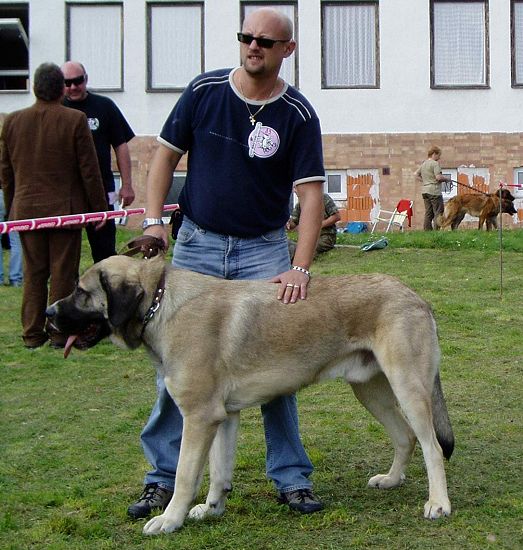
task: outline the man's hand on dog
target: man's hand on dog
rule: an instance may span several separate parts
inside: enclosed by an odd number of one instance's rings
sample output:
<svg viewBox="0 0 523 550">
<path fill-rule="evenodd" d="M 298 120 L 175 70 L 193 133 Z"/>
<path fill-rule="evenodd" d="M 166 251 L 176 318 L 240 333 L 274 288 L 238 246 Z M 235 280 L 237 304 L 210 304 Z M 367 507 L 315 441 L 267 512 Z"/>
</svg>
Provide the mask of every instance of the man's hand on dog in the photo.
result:
<svg viewBox="0 0 523 550">
<path fill-rule="evenodd" d="M 284 304 L 295 303 L 299 298 L 305 300 L 307 296 L 307 288 L 310 278 L 309 276 L 304 273 L 292 269 L 278 275 L 269 281 L 275 283 L 280 283 L 277 296 L 278 300 L 281 300 Z"/>
</svg>

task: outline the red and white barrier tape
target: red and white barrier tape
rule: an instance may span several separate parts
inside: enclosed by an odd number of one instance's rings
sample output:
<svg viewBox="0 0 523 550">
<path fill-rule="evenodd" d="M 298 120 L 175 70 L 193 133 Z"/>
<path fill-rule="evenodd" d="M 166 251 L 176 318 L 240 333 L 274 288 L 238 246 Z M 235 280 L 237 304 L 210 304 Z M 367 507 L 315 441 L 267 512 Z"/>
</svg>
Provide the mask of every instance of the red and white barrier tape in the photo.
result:
<svg viewBox="0 0 523 550">
<path fill-rule="evenodd" d="M 500 181 L 499 183 L 499 187 L 501 188 L 506 187 L 510 187 L 522 190 L 523 188 L 523 184 L 510 184 Z"/>
<path fill-rule="evenodd" d="M 7 233 L 14 231 L 29 231 L 65 227 L 78 224 L 82 224 L 130 216 L 145 213 L 145 208 L 133 208 L 135 209 L 120 210 L 101 212 L 77 214 L 19 220 L 0 222 L 0 234 Z M 171 204 L 163 206 L 163 211 L 172 211 L 178 209 L 178 204 Z"/>
</svg>

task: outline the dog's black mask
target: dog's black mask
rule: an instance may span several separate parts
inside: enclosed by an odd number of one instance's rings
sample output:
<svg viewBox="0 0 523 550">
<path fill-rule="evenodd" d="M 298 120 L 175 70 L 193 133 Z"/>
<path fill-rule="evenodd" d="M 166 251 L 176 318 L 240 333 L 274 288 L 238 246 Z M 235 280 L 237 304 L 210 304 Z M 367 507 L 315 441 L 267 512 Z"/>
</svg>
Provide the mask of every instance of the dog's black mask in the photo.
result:
<svg viewBox="0 0 523 550">
<path fill-rule="evenodd" d="M 516 210 L 512 201 L 503 199 L 502 202 L 502 212 L 505 213 L 512 215 L 517 213 L 517 210 Z"/>
<path fill-rule="evenodd" d="M 67 357 L 72 346 L 78 349 L 84 350 L 93 347 L 104 338 L 110 335 L 111 331 L 110 327 L 106 319 L 100 313 L 87 313 L 79 310 L 75 304 L 74 298 L 84 291 L 77 288 L 70 296 L 48 307 L 46 313 L 50 326 L 57 331 L 69 337 L 65 349 L 64 355 Z"/>
</svg>

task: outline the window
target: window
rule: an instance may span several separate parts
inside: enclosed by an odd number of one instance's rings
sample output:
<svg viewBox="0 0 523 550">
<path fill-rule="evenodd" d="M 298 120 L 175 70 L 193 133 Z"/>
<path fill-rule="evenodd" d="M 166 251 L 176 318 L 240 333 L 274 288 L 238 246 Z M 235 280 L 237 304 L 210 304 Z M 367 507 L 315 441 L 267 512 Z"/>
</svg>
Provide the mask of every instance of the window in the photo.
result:
<svg viewBox="0 0 523 550">
<path fill-rule="evenodd" d="M 263 3 L 257 2 L 242 2 L 242 14 L 240 28 L 246 15 L 257 9 L 264 7 L 270 7 L 279 11 L 288 16 L 293 23 L 294 29 L 294 38 L 298 37 L 298 30 L 296 12 L 296 2 L 267 2 Z M 296 50 L 292 55 L 284 59 L 280 71 L 280 76 L 288 83 L 294 86 L 298 87 L 298 58 Z"/>
<path fill-rule="evenodd" d="M 515 197 L 514 206 L 517 211 L 517 213 L 514 218 L 515 223 L 523 223 L 523 167 L 519 167 L 514 169 L 514 173 L 513 182 L 514 187 L 510 187 L 509 189 L 514 196 Z"/>
<path fill-rule="evenodd" d="M 523 0 L 512 0 L 511 8 L 511 28 L 512 50 L 512 87 L 523 87 Z"/>
<path fill-rule="evenodd" d="M 115 197 L 118 197 L 119 192 L 121 187 L 121 174 L 118 172 L 113 172 L 114 181 L 115 185 Z M 127 223 L 128 217 L 121 217 L 119 218 L 114 218 L 115 224 L 120 225 L 126 225 Z M 122 205 L 118 200 L 113 203 L 114 211 L 122 210 Z"/>
<path fill-rule="evenodd" d="M 368 222 L 376 217 L 380 208 L 379 187 L 380 189 L 379 169 L 349 169 L 347 172 L 347 215 L 348 221 L 359 221 Z"/>
<path fill-rule="evenodd" d="M 322 88 L 379 88 L 379 3 L 375 0 L 358 2 L 322 2 Z"/>
<path fill-rule="evenodd" d="M 0 91 L 29 91 L 29 38 L 29 9 L 28 4 L 0 4 Z"/>
<path fill-rule="evenodd" d="M 328 194 L 335 200 L 347 200 L 347 176 L 346 171 L 326 171 L 326 180 L 324 183 L 324 192 Z"/>
<path fill-rule="evenodd" d="M 67 38 L 66 55 L 67 59 L 78 60 L 84 65 L 89 76 L 89 87 L 96 90 L 117 91 L 123 89 L 123 9 L 120 3 L 89 4 L 67 3 L 67 12 L 66 34 Z"/>
<path fill-rule="evenodd" d="M 513 185 L 519 187 L 510 187 L 509 189 L 515 198 L 519 199 L 523 199 L 523 166 L 518 168 L 514 169 Z"/>
<path fill-rule="evenodd" d="M 454 1 L 432 0 L 431 7 L 431 88 L 476 88 L 489 86 L 488 45 L 488 0 L 476 0 Z"/>
<path fill-rule="evenodd" d="M 442 171 L 442 175 L 446 176 L 451 178 L 452 182 L 442 182 L 442 195 L 445 202 L 451 198 L 457 195 L 457 186 L 458 188 L 457 179 L 457 169 L 443 168 Z"/>
<path fill-rule="evenodd" d="M 203 24 L 203 3 L 147 3 L 147 85 L 148 91 L 182 90 L 193 78 L 204 71 Z"/>
</svg>

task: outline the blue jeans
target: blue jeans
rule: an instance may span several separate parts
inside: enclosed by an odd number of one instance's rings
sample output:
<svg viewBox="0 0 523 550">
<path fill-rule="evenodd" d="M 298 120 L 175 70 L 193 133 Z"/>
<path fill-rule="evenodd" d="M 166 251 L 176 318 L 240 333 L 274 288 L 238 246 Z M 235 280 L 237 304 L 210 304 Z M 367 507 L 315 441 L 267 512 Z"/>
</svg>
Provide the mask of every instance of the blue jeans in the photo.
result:
<svg viewBox="0 0 523 550">
<path fill-rule="evenodd" d="M 203 230 L 185 216 L 174 248 L 173 261 L 174 266 L 226 279 L 268 279 L 289 269 L 290 263 L 284 227 L 255 238 L 238 238 Z M 313 467 L 302 445 L 299 432 L 296 398 L 292 395 L 277 398 L 261 407 L 264 424 L 267 451 L 266 458 L 266 474 L 273 481 L 278 491 L 285 492 L 312 487 L 308 478 L 313 471 Z M 181 414 L 165 388 L 163 377 L 157 376 L 158 398 L 150 417 L 141 435 L 145 455 L 153 469 L 145 476 L 145 483 L 157 483 L 169 489 L 173 489 L 180 448 L 183 423 Z M 274 299 L 276 300 L 277 288 L 274 284 Z"/>
<path fill-rule="evenodd" d="M 9 271 L 9 284 L 17 286 L 21 286 L 23 281 L 23 275 L 22 260 L 23 256 L 22 251 L 19 233 L 17 232 L 10 232 L 9 235 L 10 248 Z M 6 212 L 5 213 L 4 199 L 3 194 L 0 190 L 0 221 L 4 221 Z M 3 259 L 3 249 L 0 245 L 0 284 L 4 284 Z"/>
</svg>

